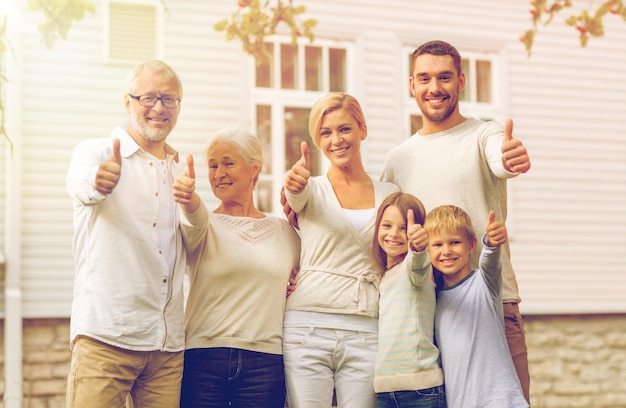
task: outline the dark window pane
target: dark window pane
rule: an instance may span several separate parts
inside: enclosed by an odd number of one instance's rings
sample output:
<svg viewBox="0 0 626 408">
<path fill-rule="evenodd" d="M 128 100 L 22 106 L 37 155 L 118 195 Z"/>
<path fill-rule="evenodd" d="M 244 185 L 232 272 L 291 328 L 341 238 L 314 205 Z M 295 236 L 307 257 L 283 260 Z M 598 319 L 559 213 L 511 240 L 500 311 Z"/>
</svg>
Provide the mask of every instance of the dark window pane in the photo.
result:
<svg viewBox="0 0 626 408">
<path fill-rule="evenodd" d="M 281 89 L 297 89 L 297 46 L 289 44 L 281 44 Z"/>
<path fill-rule="evenodd" d="M 308 122 L 310 109 L 306 108 L 302 108 L 286 107 L 284 116 L 285 124 L 285 171 L 288 171 L 301 156 L 301 152 L 300 145 L 302 141 L 306 141 L 309 145 L 311 164 L 311 171 L 312 175 L 319 175 L 320 171 L 320 155 L 318 150 L 314 145 L 308 131 Z"/>
<path fill-rule="evenodd" d="M 465 87 L 459 96 L 459 101 L 469 102 L 471 97 L 471 70 L 469 62 L 467 59 L 462 59 L 462 70 L 465 75 Z"/>
<path fill-rule="evenodd" d="M 305 49 L 305 55 L 306 79 L 305 77 L 307 91 L 321 91 L 322 83 L 322 71 L 321 67 L 322 51 L 321 47 L 311 47 L 307 46 Z"/>
<path fill-rule="evenodd" d="M 273 57 L 273 44 L 269 43 L 266 43 L 269 51 L 268 59 L 258 60 L 256 61 L 261 63 L 259 65 L 257 62 L 256 69 L 256 87 L 261 87 L 270 88 L 274 86 L 273 81 L 273 68 L 274 64 Z"/>
<path fill-rule="evenodd" d="M 347 87 L 346 82 L 346 49 L 341 49 L 329 48 L 329 55 L 330 91 L 333 92 L 345 91 Z"/>
<path fill-rule="evenodd" d="M 272 129 L 271 106 L 267 105 L 256 105 L 256 132 L 260 139 L 263 145 L 263 163 L 262 174 L 272 174 Z"/>
<path fill-rule="evenodd" d="M 478 60 L 476 63 L 477 94 L 477 102 L 488 103 L 492 103 L 491 70 L 491 61 L 485 60 Z"/>
<path fill-rule="evenodd" d="M 411 115 L 410 117 L 411 135 L 415 134 L 417 131 L 423 127 L 423 120 L 421 115 Z"/>
<path fill-rule="evenodd" d="M 273 208 L 272 201 L 273 194 L 272 187 L 272 178 L 266 179 L 259 179 L 256 186 L 257 190 L 257 201 L 258 209 L 263 212 L 271 213 Z"/>
<path fill-rule="evenodd" d="M 413 69 L 412 62 L 412 54 L 409 54 L 408 57 L 408 63 L 409 69 L 408 76 L 409 78 L 412 77 L 412 67 Z M 413 95 L 411 94 L 411 90 L 409 86 L 409 81 L 407 77 L 405 84 L 406 83 L 408 93 L 410 98 L 413 98 Z"/>
</svg>

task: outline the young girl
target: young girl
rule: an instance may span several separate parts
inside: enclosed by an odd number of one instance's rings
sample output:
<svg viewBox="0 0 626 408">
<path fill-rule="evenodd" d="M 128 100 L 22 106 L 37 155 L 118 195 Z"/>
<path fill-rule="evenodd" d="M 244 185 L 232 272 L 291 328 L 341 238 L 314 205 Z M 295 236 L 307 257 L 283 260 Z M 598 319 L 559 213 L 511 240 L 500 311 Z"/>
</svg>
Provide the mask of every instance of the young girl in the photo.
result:
<svg viewBox="0 0 626 408">
<path fill-rule="evenodd" d="M 429 256 L 427 251 L 428 235 L 422 227 L 425 216 L 424 205 L 411 194 L 396 192 L 387 197 L 379 207 L 374 236 L 372 254 L 376 263 L 384 272 L 380 286 L 379 315 L 379 346 L 376 361 L 374 386 L 377 396 L 377 408 L 412 407 L 441 408 L 446 407 L 439 350 L 434 343 L 435 284 Z"/>
</svg>

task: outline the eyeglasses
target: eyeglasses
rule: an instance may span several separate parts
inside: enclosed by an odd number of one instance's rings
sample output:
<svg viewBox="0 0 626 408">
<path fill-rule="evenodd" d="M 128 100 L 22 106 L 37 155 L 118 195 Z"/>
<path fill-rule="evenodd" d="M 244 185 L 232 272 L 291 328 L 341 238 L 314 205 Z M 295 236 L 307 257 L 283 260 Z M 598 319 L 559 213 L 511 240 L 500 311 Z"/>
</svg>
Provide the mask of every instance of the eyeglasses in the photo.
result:
<svg viewBox="0 0 626 408">
<path fill-rule="evenodd" d="M 167 95 L 162 96 L 142 95 L 137 96 L 129 94 L 127 95 L 132 98 L 137 100 L 140 105 L 147 107 L 153 107 L 157 105 L 157 101 L 161 101 L 164 107 L 169 108 L 176 108 L 182 99 Z"/>
</svg>

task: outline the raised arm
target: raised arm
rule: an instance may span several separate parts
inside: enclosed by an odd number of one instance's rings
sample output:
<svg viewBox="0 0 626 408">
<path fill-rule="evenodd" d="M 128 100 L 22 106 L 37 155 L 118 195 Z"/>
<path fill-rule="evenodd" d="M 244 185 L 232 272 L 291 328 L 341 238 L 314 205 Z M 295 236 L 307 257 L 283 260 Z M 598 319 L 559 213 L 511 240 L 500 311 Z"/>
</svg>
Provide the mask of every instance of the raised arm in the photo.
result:
<svg viewBox="0 0 626 408">
<path fill-rule="evenodd" d="M 495 221 L 495 212 L 490 210 L 486 227 L 486 231 L 483 240 L 483 247 L 480 256 L 480 269 L 483 274 L 486 283 L 494 300 L 500 302 L 501 294 L 501 287 L 502 277 L 500 257 L 501 247 L 507 240 L 507 234 L 505 226 L 502 222 Z"/>
</svg>

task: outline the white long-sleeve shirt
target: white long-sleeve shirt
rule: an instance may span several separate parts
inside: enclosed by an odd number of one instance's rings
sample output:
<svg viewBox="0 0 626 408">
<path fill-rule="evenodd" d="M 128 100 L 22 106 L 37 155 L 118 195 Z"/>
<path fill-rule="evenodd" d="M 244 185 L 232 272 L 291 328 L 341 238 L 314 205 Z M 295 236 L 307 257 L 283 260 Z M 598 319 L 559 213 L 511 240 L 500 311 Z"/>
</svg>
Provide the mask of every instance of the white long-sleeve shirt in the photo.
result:
<svg viewBox="0 0 626 408">
<path fill-rule="evenodd" d="M 328 177 L 324 175 L 310 178 L 303 192 L 296 194 L 285 192 L 290 206 L 298 214 L 301 242 L 300 270 L 297 276 L 297 288 L 289 297 L 287 303 L 287 311 L 302 311 L 367 316 L 373 318 L 378 318 L 378 306 L 380 274 L 374 265 L 371 255 L 372 242 L 376 215 L 375 210 L 366 224 L 357 229 L 346 215 L 337 198 Z M 394 184 L 372 180 L 375 194 L 375 209 L 390 194 L 399 190 Z"/>
<path fill-rule="evenodd" d="M 139 351 L 180 351 L 184 349 L 183 312 L 183 280 L 186 264 L 182 243 L 178 210 L 173 198 L 171 186 L 174 179 L 183 170 L 178 165 L 178 153 L 166 145 L 167 159 L 160 160 L 142 150 L 124 129 L 116 127 L 109 138 L 89 139 L 77 145 L 73 152 L 67 179 L 68 191 L 73 200 L 74 216 L 73 248 L 76 267 L 70 329 L 71 343 L 81 334 L 121 348 Z M 95 190 L 95 174 L 100 164 L 112 156 L 112 139 L 120 139 L 122 163 L 120 179 L 112 193 L 106 197 Z"/>
</svg>

